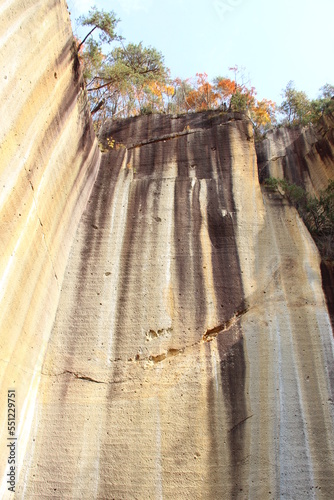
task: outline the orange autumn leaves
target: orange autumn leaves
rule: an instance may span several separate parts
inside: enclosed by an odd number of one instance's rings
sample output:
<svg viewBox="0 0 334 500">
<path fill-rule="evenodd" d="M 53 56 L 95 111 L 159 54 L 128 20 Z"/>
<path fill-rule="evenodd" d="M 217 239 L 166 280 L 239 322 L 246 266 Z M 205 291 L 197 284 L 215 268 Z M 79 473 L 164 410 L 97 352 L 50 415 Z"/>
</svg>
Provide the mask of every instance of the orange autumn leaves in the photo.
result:
<svg viewBox="0 0 334 500">
<path fill-rule="evenodd" d="M 262 128 L 274 122 L 275 120 L 275 103 L 266 99 L 259 101 L 256 98 L 256 91 L 254 87 L 249 88 L 245 85 L 239 84 L 228 78 L 217 78 L 212 85 L 208 80 L 208 75 L 205 73 L 196 73 L 197 78 L 193 89 L 187 94 L 186 101 L 189 110 L 194 111 L 199 111 L 216 108 L 222 106 L 224 110 L 247 112 L 256 127 Z"/>
<path fill-rule="evenodd" d="M 207 73 L 197 73 L 195 79 L 189 79 L 183 80 L 176 78 L 168 83 L 154 81 L 149 84 L 149 91 L 146 95 L 151 108 L 159 112 L 194 112 L 220 108 L 225 111 L 233 111 L 246 112 L 256 128 L 262 130 L 275 123 L 275 103 L 267 99 L 257 100 L 255 87 L 248 87 L 244 84 L 237 84 L 235 80 L 223 77 L 216 78 L 213 83 L 209 82 Z"/>
<path fill-rule="evenodd" d="M 219 94 L 215 88 L 209 83 L 207 79 L 208 75 L 205 73 L 196 73 L 197 81 L 196 81 L 193 89 L 188 94 L 186 100 L 188 106 L 190 110 L 198 111 L 215 108 L 219 105 Z"/>
<path fill-rule="evenodd" d="M 257 101 L 255 106 L 251 109 L 251 118 L 253 116 L 253 120 L 256 126 L 260 128 L 262 127 L 264 128 L 268 125 L 276 123 L 275 112 L 276 106 L 274 102 L 267 99 L 260 100 L 262 101 Z"/>
</svg>

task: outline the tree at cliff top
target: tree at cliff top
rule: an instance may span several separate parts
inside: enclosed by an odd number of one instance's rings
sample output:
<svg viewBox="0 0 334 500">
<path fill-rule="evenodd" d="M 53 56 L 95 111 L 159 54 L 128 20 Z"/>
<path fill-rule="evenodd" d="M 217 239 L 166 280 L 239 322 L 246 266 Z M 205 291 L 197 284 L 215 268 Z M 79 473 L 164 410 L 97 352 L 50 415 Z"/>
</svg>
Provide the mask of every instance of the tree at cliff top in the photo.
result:
<svg viewBox="0 0 334 500">
<path fill-rule="evenodd" d="M 218 103 L 219 96 L 214 87 L 214 86 L 209 83 L 208 79 L 208 75 L 205 73 L 196 73 L 197 78 L 193 88 L 190 89 L 186 96 L 185 101 L 187 105 L 189 110 L 193 110 L 198 111 L 210 109 L 217 107 Z"/>
<path fill-rule="evenodd" d="M 206 73 L 197 73 L 195 80 L 188 79 L 184 80 L 177 78 L 172 82 L 175 89 L 170 107 L 171 110 L 176 113 L 193 111 L 200 111 L 212 109 L 219 109 L 223 111 L 234 111 L 247 113 L 257 131 L 262 132 L 271 126 L 275 123 L 275 103 L 265 99 L 258 101 L 256 97 L 256 91 L 254 87 L 248 87 L 246 83 L 243 83 L 243 76 L 237 66 L 229 69 L 234 72 L 235 80 L 232 80 L 226 77 L 216 77 L 211 84 Z M 237 83 L 237 76 L 242 79 L 242 83 Z"/>
<path fill-rule="evenodd" d="M 291 125 L 303 125 L 307 124 L 310 120 L 311 114 L 311 109 L 310 102 L 305 92 L 296 90 L 292 81 L 290 81 L 287 85 L 283 92 L 282 96 L 284 100 L 283 101 L 280 107 L 280 111 L 283 113 L 284 117 L 283 123 Z"/>
<path fill-rule="evenodd" d="M 108 12 L 103 11 L 98 11 L 96 6 L 93 6 L 89 12 L 87 17 L 82 16 L 78 19 L 79 23 L 83 26 L 88 26 L 92 28 L 87 34 L 83 40 L 79 44 L 78 49 L 80 49 L 89 38 L 95 30 L 98 30 L 98 45 L 100 46 L 104 43 L 110 44 L 113 40 L 121 40 L 121 37 L 117 35 L 115 29 L 117 25 L 120 20 L 116 18 L 114 11 Z"/>
<path fill-rule="evenodd" d="M 316 124 L 323 115 L 334 113 L 334 102 L 333 98 L 334 94 L 334 86 L 327 84 L 320 89 L 321 92 L 319 98 L 311 101 L 307 96 L 305 92 L 296 90 L 293 81 L 290 81 L 282 92 L 283 101 L 279 109 L 283 116 L 282 124 L 292 126 L 303 126 L 311 123 Z"/>
<path fill-rule="evenodd" d="M 153 47 L 144 48 L 142 43 L 124 45 L 123 38 L 118 36 L 114 30 L 118 21 L 114 13 L 98 12 L 95 6 L 89 13 L 87 17 L 81 17 L 79 20 L 83 26 L 92 26 L 90 32 L 78 46 L 80 56 L 84 66 L 84 75 L 91 105 L 91 111 L 96 121 L 99 125 L 105 118 L 116 115 L 125 116 L 130 116 L 146 106 L 161 106 L 162 101 L 158 93 L 168 95 L 172 92 L 168 88 L 168 71 L 164 64 L 162 55 Z M 120 44 L 106 54 L 104 51 L 106 43 L 111 43 L 116 41 Z M 99 39 L 90 37 L 96 29 L 99 33 Z"/>
<path fill-rule="evenodd" d="M 87 84 L 87 91 L 90 93 L 91 101 L 96 108 L 91 110 L 93 114 L 101 108 L 100 119 L 110 116 L 121 114 L 129 116 L 144 107 L 149 102 L 154 101 L 153 96 L 157 96 L 157 88 L 162 92 L 167 78 L 167 71 L 163 64 L 162 55 L 153 48 L 145 48 L 141 44 L 130 44 L 113 49 L 108 55 L 104 56 L 95 74 L 91 76 L 90 80 Z"/>
<path fill-rule="evenodd" d="M 330 115 L 334 113 L 334 86 L 329 84 L 325 84 L 324 86 L 320 88 L 320 93 L 318 99 L 311 101 L 312 113 L 312 122 L 318 122 L 321 117 L 325 115 Z"/>
</svg>

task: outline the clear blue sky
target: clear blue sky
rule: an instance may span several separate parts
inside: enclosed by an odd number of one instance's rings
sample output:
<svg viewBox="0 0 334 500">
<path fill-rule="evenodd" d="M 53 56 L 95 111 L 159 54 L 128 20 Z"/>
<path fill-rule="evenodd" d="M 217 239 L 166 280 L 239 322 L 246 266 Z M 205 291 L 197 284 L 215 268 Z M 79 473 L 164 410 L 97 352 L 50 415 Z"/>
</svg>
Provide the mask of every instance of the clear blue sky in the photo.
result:
<svg viewBox="0 0 334 500">
<path fill-rule="evenodd" d="M 147 46 L 153 46 L 162 53 L 173 77 L 187 78 L 195 76 L 196 72 L 206 72 L 211 80 L 217 75 L 233 77 L 228 67 L 236 65 L 244 69 L 245 76 L 256 89 L 260 99 L 267 98 L 280 103 L 282 90 L 290 79 L 294 81 L 297 89 L 305 91 L 310 98 L 317 97 L 319 88 L 326 83 L 334 84 L 333 52 L 334 48 L 334 0 L 116 0 L 112 2 L 105 0 L 68 0 L 73 30 L 83 37 L 86 30 L 78 30 L 76 20 L 79 15 L 87 13 L 92 4 L 106 11 L 113 10 L 121 20 L 118 26 L 118 32 L 125 37 L 127 42 L 142 42 Z"/>
</svg>

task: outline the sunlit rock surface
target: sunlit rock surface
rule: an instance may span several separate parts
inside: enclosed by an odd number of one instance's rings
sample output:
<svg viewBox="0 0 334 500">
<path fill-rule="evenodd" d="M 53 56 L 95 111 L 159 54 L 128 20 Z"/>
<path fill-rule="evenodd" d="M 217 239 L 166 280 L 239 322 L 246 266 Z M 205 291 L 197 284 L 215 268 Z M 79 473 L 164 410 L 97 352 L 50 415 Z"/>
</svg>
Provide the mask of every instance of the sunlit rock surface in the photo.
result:
<svg viewBox="0 0 334 500">
<path fill-rule="evenodd" d="M 260 189 L 252 126 L 238 115 L 200 114 L 177 117 L 152 115 L 107 124 L 101 136 L 116 140 L 114 148 L 104 155 L 94 188 L 78 227 L 64 279 L 55 323 L 47 348 L 33 421 L 18 485 L 17 498 L 185 499 L 274 498 L 331 498 L 334 486 L 333 377 L 333 335 L 321 283 L 320 261 L 316 247 L 295 210 L 278 197 Z"/>
<path fill-rule="evenodd" d="M 1 476 L 0 497 L 4 499 L 7 491 L 6 476 L 8 470 L 7 389 L 16 389 L 16 426 L 19 436 L 15 477 L 22 468 L 26 446 L 30 452 L 32 444 L 29 435 L 41 373 L 41 369 L 59 299 L 61 285 L 73 237 L 96 176 L 99 160 L 99 152 L 92 128 L 78 65 L 73 48 L 73 39 L 69 17 L 64 1 L 26 1 L 3 1 L 0 5 L 0 114 L 1 118 L 0 141 L 0 373 L 1 380 L 0 405 L 1 432 L 0 437 L 0 468 Z"/>
</svg>

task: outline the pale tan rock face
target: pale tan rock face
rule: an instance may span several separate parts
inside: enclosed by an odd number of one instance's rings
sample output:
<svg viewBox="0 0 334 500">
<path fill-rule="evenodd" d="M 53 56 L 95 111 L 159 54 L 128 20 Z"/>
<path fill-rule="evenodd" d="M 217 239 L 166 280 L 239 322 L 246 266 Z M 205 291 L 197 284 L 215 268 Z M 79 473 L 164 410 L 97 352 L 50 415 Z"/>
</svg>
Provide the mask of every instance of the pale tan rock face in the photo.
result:
<svg viewBox="0 0 334 500">
<path fill-rule="evenodd" d="M 289 181 L 302 186 L 313 194 L 318 195 L 320 191 L 326 188 L 329 180 L 334 179 L 334 117 L 332 115 L 323 117 L 318 127 L 309 126 L 302 128 L 289 129 L 284 127 L 268 132 L 265 140 L 257 144 L 257 149 L 260 177 L 264 178 L 269 176 L 279 178 L 285 178 Z"/>
<path fill-rule="evenodd" d="M 237 115 L 200 114 L 178 117 L 152 115 L 114 123 L 105 128 L 101 136 L 115 138 L 117 147 L 104 155 L 94 188 L 78 227 L 64 279 L 55 323 L 47 348 L 33 421 L 18 487 L 17 498 L 183 499 L 254 498 L 331 498 L 334 485 L 333 424 L 333 336 L 322 290 L 318 252 L 295 210 L 278 198 L 261 190 L 258 180 L 256 156 L 251 126 Z"/>
<path fill-rule="evenodd" d="M 82 81 L 73 51 L 73 38 L 65 1 L 42 1 L 3 1 L 0 6 L 0 114 L 1 118 L 0 139 L 0 282 L 0 343 L 1 405 L 0 466 L 1 478 L 0 497 L 4 498 L 7 487 L 3 479 L 7 471 L 7 390 L 15 388 L 17 393 L 16 423 L 19 434 L 19 470 L 22 464 L 29 434 L 40 377 L 41 368 L 55 315 L 62 281 L 73 237 L 96 176 L 99 160 L 99 154 L 82 88 Z"/>
</svg>

